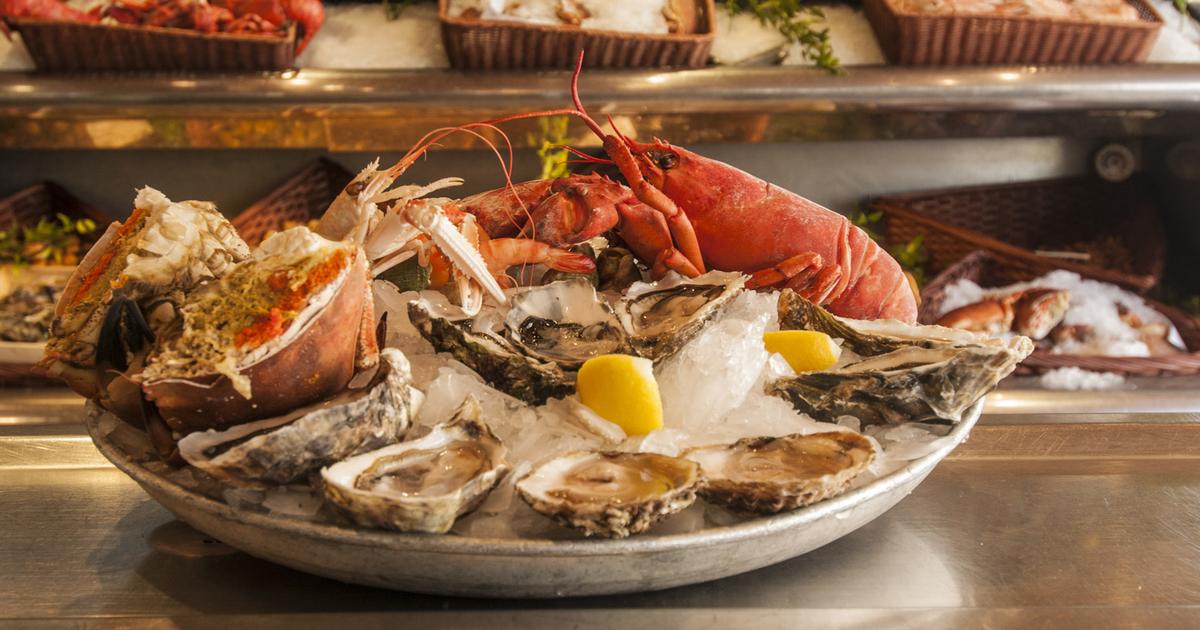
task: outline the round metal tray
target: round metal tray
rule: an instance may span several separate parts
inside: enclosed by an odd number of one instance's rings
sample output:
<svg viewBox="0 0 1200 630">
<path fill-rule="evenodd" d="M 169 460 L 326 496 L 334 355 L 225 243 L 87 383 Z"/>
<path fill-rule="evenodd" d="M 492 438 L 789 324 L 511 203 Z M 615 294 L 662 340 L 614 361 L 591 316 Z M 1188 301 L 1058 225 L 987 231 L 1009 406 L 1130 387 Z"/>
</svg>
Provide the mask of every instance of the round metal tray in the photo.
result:
<svg viewBox="0 0 1200 630">
<path fill-rule="evenodd" d="M 473 538 L 453 535 L 407 534 L 334 525 L 236 509 L 177 484 L 148 469 L 98 431 L 95 417 L 88 421 L 89 432 L 101 453 L 136 482 L 154 499 L 196 529 L 254 556 L 302 571 L 347 582 L 427 594 L 516 598 L 562 597 L 648 591 L 703 582 L 747 572 L 799 556 L 842 537 L 877 518 L 905 497 L 965 438 L 978 419 L 984 402 L 980 399 L 951 431 L 952 439 L 941 448 L 884 477 L 832 499 L 787 513 L 683 534 L 633 537 L 621 540 L 529 540 Z"/>
</svg>

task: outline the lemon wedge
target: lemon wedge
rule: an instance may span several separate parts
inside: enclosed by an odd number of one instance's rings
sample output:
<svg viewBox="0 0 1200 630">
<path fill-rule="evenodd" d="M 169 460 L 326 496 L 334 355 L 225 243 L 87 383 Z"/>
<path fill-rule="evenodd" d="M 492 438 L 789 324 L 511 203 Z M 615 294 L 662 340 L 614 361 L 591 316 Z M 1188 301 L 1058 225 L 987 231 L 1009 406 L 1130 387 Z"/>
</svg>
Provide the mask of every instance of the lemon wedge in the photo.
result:
<svg viewBox="0 0 1200 630">
<path fill-rule="evenodd" d="M 781 354 L 796 372 L 810 372 L 830 369 L 837 363 L 842 350 L 829 335 L 818 331 L 798 330 L 766 332 L 763 336 L 765 346 L 768 352 Z"/>
<path fill-rule="evenodd" d="M 610 354 L 594 357 L 586 361 L 578 372 L 576 387 L 580 401 L 599 415 L 621 427 L 627 435 L 643 435 L 663 427 L 663 409 L 658 385 L 653 374 L 653 363 L 648 359 L 618 354 Z"/>
</svg>

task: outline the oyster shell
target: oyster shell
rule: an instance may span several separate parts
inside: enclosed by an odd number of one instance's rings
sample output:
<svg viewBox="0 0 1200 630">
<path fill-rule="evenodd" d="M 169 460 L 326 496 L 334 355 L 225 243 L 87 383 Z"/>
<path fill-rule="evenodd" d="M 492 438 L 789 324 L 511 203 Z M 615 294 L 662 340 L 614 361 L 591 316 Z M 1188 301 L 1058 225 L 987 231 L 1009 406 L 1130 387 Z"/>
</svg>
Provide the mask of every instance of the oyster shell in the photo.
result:
<svg viewBox="0 0 1200 630">
<path fill-rule="evenodd" d="M 591 284 L 579 277 L 530 288 L 511 296 L 511 306 L 504 319 L 509 336 L 528 356 L 555 363 L 566 370 L 578 370 L 587 359 L 604 354 L 627 354 L 631 352 L 625 330 L 608 304 L 599 297 Z"/>
<path fill-rule="evenodd" d="M 474 509 L 510 470 L 504 459 L 506 449 L 481 420 L 481 406 L 473 396 L 468 396 L 452 420 L 436 426 L 424 437 L 359 455 L 322 470 L 326 499 L 359 525 L 407 531 L 442 533 L 448 532 L 458 517 Z"/>
<path fill-rule="evenodd" d="M 493 387 L 530 404 L 542 404 L 551 398 L 561 398 L 573 392 L 573 379 L 567 376 L 558 365 L 527 356 L 506 339 L 491 333 L 474 331 L 472 319 L 452 317 L 442 314 L 427 300 L 416 300 L 408 304 L 409 321 L 437 351 L 449 353 L 476 372 Z"/>
<path fill-rule="evenodd" d="M 575 451 L 558 456 L 535 469 L 515 484 L 517 492 L 532 508 L 562 524 L 582 530 L 585 534 L 620 538 L 643 532 L 662 518 L 685 509 L 694 502 L 703 477 L 699 465 L 692 461 L 658 454 L 605 451 Z"/>
<path fill-rule="evenodd" d="M 990 391 L 1034 349 L 1031 340 L 1020 336 L 1005 340 L 937 326 L 912 326 L 893 321 L 863 321 L 838 318 L 787 289 L 779 297 L 780 329 L 812 329 L 843 340 L 843 346 L 864 357 L 860 360 L 828 371 L 804 373 L 768 384 L 767 391 L 790 401 L 796 409 L 819 420 L 834 421 L 841 415 L 853 415 L 865 425 L 921 422 L 958 423 L 964 411 Z"/>
<path fill-rule="evenodd" d="M 297 410 L 284 416 L 242 424 L 223 431 L 212 430 L 192 433 L 179 441 L 180 455 L 190 464 L 218 478 L 235 482 L 291 483 L 322 467 L 356 454 L 397 442 L 408 429 L 419 402 L 419 392 L 412 388 L 409 362 L 399 350 L 389 348 L 381 352 L 379 365 L 367 384 L 357 388 L 353 386 L 332 398 Z"/>
<path fill-rule="evenodd" d="M 670 356 L 699 333 L 715 315 L 743 290 L 746 277 L 739 273 L 713 271 L 694 278 L 675 277 L 641 289 L 635 289 L 618 305 L 617 312 L 623 326 L 629 334 L 633 348 L 640 355 L 658 361 Z"/>
<path fill-rule="evenodd" d="M 856 433 L 835 431 L 808 435 L 797 434 L 779 437 L 745 438 L 732 444 L 689 449 L 682 456 L 700 464 L 706 481 L 699 491 L 703 498 L 741 512 L 772 514 L 808 505 L 842 493 L 854 478 L 874 460 L 875 450 L 870 441 Z"/>
</svg>

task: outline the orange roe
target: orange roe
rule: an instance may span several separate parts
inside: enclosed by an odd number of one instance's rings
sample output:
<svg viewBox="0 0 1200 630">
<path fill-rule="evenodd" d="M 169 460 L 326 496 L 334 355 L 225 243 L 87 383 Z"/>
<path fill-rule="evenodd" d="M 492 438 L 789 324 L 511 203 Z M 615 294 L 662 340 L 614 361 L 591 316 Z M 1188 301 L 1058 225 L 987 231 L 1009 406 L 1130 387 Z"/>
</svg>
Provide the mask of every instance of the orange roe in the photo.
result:
<svg viewBox="0 0 1200 630">
<path fill-rule="evenodd" d="M 270 276 L 267 280 L 268 287 L 278 294 L 273 307 L 264 315 L 259 315 L 252 324 L 238 332 L 235 338 L 236 347 L 251 349 L 256 348 L 282 334 L 294 318 L 294 314 L 304 306 L 309 296 L 335 279 L 346 265 L 348 256 L 346 250 L 339 250 L 332 256 L 317 265 L 310 271 L 301 285 L 295 288 L 288 287 L 288 276 L 286 272 L 278 272 Z"/>
<path fill-rule="evenodd" d="M 120 239 L 128 235 L 138 223 L 144 211 L 139 208 L 135 208 L 130 216 L 118 231 L 111 247 L 101 257 L 81 283 L 72 300 L 71 305 L 79 303 L 109 267 L 117 252 L 117 244 Z"/>
</svg>

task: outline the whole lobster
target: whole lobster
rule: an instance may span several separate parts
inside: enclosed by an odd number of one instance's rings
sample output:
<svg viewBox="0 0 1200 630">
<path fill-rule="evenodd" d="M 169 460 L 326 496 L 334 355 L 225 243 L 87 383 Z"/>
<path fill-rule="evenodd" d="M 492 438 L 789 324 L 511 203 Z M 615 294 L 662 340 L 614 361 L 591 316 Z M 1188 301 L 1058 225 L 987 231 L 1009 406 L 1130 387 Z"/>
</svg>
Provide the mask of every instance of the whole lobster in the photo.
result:
<svg viewBox="0 0 1200 630">
<path fill-rule="evenodd" d="M 588 114 L 579 99 L 578 82 L 583 59 L 582 52 L 572 80 L 573 108 L 511 115 L 488 121 L 489 125 L 530 117 L 567 114 L 577 116 L 602 140 L 604 150 L 629 184 L 628 188 L 598 176 L 577 176 L 558 182 L 528 182 L 463 200 L 461 208 L 476 215 L 485 229 L 509 226 L 555 246 L 565 246 L 615 227 L 630 247 L 658 277 L 671 270 L 693 277 L 708 268 L 751 273 L 748 288 L 788 287 L 841 316 L 862 319 L 893 319 L 915 323 L 917 308 L 912 286 L 896 261 L 863 232 L 838 213 L 731 166 L 659 140 L 641 144 L 616 132 L 608 135 Z M 525 214 L 517 209 L 530 208 L 525 222 L 514 218 Z"/>
</svg>

